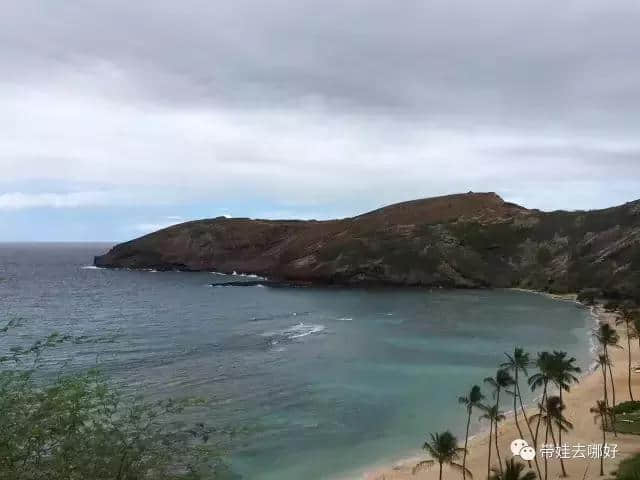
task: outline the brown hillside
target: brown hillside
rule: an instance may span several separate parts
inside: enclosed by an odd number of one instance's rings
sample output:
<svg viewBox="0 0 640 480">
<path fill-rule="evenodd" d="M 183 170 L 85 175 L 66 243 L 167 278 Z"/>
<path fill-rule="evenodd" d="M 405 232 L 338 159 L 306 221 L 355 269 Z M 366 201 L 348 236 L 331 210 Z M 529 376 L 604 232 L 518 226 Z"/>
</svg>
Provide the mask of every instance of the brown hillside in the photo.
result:
<svg viewBox="0 0 640 480">
<path fill-rule="evenodd" d="M 469 193 L 417 200 L 391 205 L 351 218 L 327 221 L 261 220 L 216 218 L 180 224 L 116 246 L 106 254 L 95 259 L 95 265 L 112 267 L 252 272 L 278 280 L 316 282 L 326 284 L 380 284 L 458 287 L 502 287 L 515 286 L 554 291 L 572 291 L 592 287 L 602 288 L 616 295 L 638 296 L 640 281 L 640 202 L 589 212 L 541 212 L 505 202 L 496 193 Z"/>
</svg>

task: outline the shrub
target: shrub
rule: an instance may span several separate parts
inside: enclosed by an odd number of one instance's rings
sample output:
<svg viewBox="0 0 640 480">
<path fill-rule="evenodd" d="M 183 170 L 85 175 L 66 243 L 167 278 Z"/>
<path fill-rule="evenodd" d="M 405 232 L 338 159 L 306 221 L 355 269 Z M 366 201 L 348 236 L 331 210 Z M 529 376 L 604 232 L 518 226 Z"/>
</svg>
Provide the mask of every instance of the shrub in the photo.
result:
<svg viewBox="0 0 640 480">
<path fill-rule="evenodd" d="M 544 246 L 540 246 L 537 251 L 536 256 L 536 260 L 538 264 L 542 266 L 546 266 L 551 261 L 553 257 L 551 252 L 548 247 Z"/>
<path fill-rule="evenodd" d="M 146 402 L 140 397 L 126 399 L 97 369 L 70 375 L 61 374 L 54 380 L 36 380 L 39 359 L 46 350 L 78 339 L 53 333 L 44 340 L 36 342 L 30 347 L 12 347 L 0 357 L 0 446 L 0 478 L 8 480 L 166 480 L 215 478 L 215 471 L 221 464 L 221 443 L 212 440 L 212 430 L 201 424 L 189 429 L 180 423 L 178 414 L 201 403 L 193 399 Z M 19 324 L 11 320 L 0 331 L 4 336 Z M 33 368 L 23 368 L 27 359 Z"/>
<path fill-rule="evenodd" d="M 627 401 L 617 404 L 613 409 L 615 414 L 623 414 L 635 412 L 640 410 L 640 401 Z"/>
<path fill-rule="evenodd" d="M 580 291 L 577 296 L 577 300 L 588 305 L 593 305 L 600 294 L 600 290 L 593 288 L 588 288 Z"/>
<path fill-rule="evenodd" d="M 636 480 L 640 479 L 640 454 L 637 454 L 621 462 L 615 477 L 618 480 Z"/>
<path fill-rule="evenodd" d="M 121 397 L 98 371 L 93 370 L 84 374 L 60 377 L 51 385 L 40 387 L 34 384 L 31 374 L 11 371 L 0 374 L 0 443 L 0 479 L 90 479 L 95 480 L 201 478 L 207 463 L 198 454 L 191 431 L 178 429 L 170 422 L 171 418 L 189 406 L 189 402 L 161 401 L 153 403 L 144 403 L 138 399 L 130 403 L 122 401 Z"/>
<path fill-rule="evenodd" d="M 616 301 L 612 300 L 609 300 L 604 306 L 604 307 L 607 312 L 614 312 L 620 308 L 620 303 Z"/>
</svg>

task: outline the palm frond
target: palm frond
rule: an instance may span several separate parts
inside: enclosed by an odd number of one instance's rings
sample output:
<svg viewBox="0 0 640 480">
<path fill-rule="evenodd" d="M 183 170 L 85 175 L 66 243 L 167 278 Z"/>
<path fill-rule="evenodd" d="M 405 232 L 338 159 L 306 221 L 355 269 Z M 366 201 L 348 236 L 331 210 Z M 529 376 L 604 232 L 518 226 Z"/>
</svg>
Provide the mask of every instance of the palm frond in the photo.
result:
<svg viewBox="0 0 640 480">
<path fill-rule="evenodd" d="M 472 472 L 467 468 L 460 464 L 453 462 L 449 464 L 453 469 L 461 472 L 465 472 L 468 477 L 473 478 Z"/>
<path fill-rule="evenodd" d="M 506 353 L 505 354 L 506 358 L 507 356 L 508 361 L 501 364 L 500 365 L 501 367 L 510 368 L 515 368 L 516 364 L 515 360 L 510 354 Z"/>
<path fill-rule="evenodd" d="M 426 460 L 420 462 L 413 467 L 412 471 L 412 475 L 414 475 L 420 470 L 424 468 L 430 468 L 435 464 L 435 460 Z"/>
<path fill-rule="evenodd" d="M 532 470 L 522 474 L 525 469 L 525 465 L 520 462 L 516 462 L 514 458 L 505 461 L 505 468 L 504 470 L 494 467 L 491 469 L 492 473 L 488 480 L 534 480 L 537 478 L 535 473 Z"/>
<path fill-rule="evenodd" d="M 536 413 L 536 414 L 531 415 L 528 420 L 530 424 L 533 423 L 539 419 L 537 418 L 542 418 L 542 416 L 540 413 Z"/>
<path fill-rule="evenodd" d="M 435 458 L 437 458 L 439 454 L 435 447 L 428 442 L 424 442 L 423 449 L 426 450 L 429 455 Z"/>
</svg>

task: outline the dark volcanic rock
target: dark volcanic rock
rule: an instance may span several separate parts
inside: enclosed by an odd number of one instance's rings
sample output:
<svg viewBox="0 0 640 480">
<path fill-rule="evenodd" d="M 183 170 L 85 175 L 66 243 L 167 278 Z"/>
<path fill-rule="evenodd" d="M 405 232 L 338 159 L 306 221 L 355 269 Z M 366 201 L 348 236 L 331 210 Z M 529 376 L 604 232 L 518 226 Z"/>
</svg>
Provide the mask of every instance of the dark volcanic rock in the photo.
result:
<svg viewBox="0 0 640 480">
<path fill-rule="evenodd" d="M 108 267 L 199 270 L 226 272 L 237 271 L 255 273 L 277 281 L 310 282 L 329 284 L 380 284 L 458 287 L 518 287 L 564 292 L 596 287 L 611 295 L 640 297 L 640 201 L 602 210 L 569 212 L 564 211 L 546 212 L 531 210 L 505 202 L 495 193 L 471 193 L 439 197 L 396 204 L 352 218 L 327 221 L 260 220 L 216 218 L 179 224 L 116 246 L 106 254 L 95 258 L 95 266 Z"/>
</svg>

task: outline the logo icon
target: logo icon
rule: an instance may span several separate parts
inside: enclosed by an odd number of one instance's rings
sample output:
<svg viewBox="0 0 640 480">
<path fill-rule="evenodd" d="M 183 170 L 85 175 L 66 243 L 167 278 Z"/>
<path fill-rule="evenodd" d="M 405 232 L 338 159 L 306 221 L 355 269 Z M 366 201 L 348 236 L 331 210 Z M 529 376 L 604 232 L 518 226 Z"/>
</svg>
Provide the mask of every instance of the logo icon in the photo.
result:
<svg viewBox="0 0 640 480">
<path fill-rule="evenodd" d="M 529 461 L 534 459 L 536 454 L 535 449 L 529 446 L 525 440 L 521 439 L 514 439 L 511 443 L 510 447 L 511 451 L 514 456 L 520 456 L 524 460 Z"/>
</svg>

